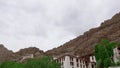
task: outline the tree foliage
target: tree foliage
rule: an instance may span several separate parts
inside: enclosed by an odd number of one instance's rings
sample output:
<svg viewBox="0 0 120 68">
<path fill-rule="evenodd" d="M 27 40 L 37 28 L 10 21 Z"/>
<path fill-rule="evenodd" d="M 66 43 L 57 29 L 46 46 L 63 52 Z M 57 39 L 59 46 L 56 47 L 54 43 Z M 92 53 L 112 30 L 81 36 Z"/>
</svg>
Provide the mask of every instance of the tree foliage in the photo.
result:
<svg viewBox="0 0 120 68">
<path fill-rule="evenodd" d="M 100 67 L 101 68 L 108 68 L 108 66 L 112 65 L 110 64 L 114 62 L 112 61 L 113 51 L 114 46 L 115 48 L 116 43 L 114 42 L 109 42 L 108 40 L 104 39 L 100 42 L 102 43 L 96 44 L 96 45 L 94 49 L 96 59 L 98 67 L 97 65 L 98 68 Z"/>
<path fill-rule="evenodd" d="M 9 61 L 5 62 L 3 62 L 0 66 L 0 68 L 24 68 L 24 65 L 21 63 Z"/>
<path fill-rule="evenodd" d="M 4 62 L 0 64 L 0 68 L 60 68 L 60 63 L 59 63 L 52 59 L 54 58 L 50 57 L 47 57 L 46 55 L 46 57 L 39 59 L 31 59 L 27 60 L 27 62 L 25 64 L 16 62 L 8 61 L 9 62 Z"/>
<path fill-rule="evenodd" d="M 47 57 L 47 56 L 39 60 L 37 59 L 32 59 L 28 60 L 26 64 L 25 63 L 26 67 L 27 68 L 60 68 L 60 63 L 59 63 L 52 59 L 54 58 L 50 57 Z"/>
</svg>

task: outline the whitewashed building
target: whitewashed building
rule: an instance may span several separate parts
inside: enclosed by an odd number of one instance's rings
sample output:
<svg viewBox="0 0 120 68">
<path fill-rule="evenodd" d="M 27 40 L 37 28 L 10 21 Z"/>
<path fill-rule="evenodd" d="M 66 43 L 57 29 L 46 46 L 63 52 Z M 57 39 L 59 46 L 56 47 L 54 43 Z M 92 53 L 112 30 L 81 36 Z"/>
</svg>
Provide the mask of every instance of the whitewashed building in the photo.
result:
<svg viewBox="0 0 120 68">
<path fill-rule="evenodd" d="M 22 62 L 27 59 L 33 58 L 34 57 L 33 54 L 27 54 L 23 56 L 22 57 L 20 60 L 20 62 Z"/>
<path fill-rule="evenodd" d="M 115 47 L 113 50 L 114 56 L 113 54 L 113 59 L 116 64 L 119 60 L 120 58 L 120 47 Z"/>
<path fill-rule="evenodd" d="M 94 55 L 91 55 L 89 59 L 90 59 L 90 61 L 88 67 L 89 68 L 96 68 L 96 60 Z"/>
<path fill-rule="evenodd" d="M 62 56 L 56 59 L 57 61 L 61 63 L 61 68 L 86 68 L 86 64 L 84 60 L 82 60 L 78 57 L 69 55 L 66 55 Z"/>
<path fill-rule="evenodd" d="M 78 57 L 70 55 L 65 55 L 55 59 L 57 60 L 57 61 L 61 63 L 61 68 L 96 68 L 96 63 L 95 56 L 92 54 L 84 56 L 81 57 Z"/>
</svg>

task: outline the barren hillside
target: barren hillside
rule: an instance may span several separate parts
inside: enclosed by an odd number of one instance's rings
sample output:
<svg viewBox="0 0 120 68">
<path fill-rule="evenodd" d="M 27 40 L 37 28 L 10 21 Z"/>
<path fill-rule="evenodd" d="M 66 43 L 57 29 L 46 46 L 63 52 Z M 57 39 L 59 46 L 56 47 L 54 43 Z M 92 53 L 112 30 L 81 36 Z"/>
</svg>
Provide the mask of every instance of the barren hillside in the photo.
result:
<svg viewBox="0 0 120 68">
<path fill-rule="evenodd" d="M 93 49 L 96 43 L 100 42 L 103 38 L 107 39 L 111 41 L 120 41 L 120 13 L 118 13 L 115 15 L 110 19 L 103 22 L 102 23 L 99 27 L 91 29 L 78 37 L 72 40 L 57 48 L 55 48 L 46 52 L 48 55 L 53 55 L 57 56 L 65 54 L 69 53 L 67 54 L 69 54 L 82 56 L 93 52 L 94 49 Z"/>
<path fill-rule="evenodd" d="M 106 39 L 110 40 L 111 41 L 115 41 L 120 42 L 120 13 L 118 13 L 115 15 L 110 19 L 103 22 L 102 23 L 99 27 L 91 29 L 83 34 L 72 40 L 71 40 L 63 45 L 62 45 L 57 48 L 51 49 L 53 50 L 49 50 L 46 52 L 44 52 L 35 47 L 31 47 L 22 49 L 19 51 L 15 53 L 14 53 L 6 48 L 1 44 L 0 45 L 0 62 L 6 61 L 9 60 L 13 60 L 18 59 L 18 58 L 27 54 L 34 54 L 34 57 L 38 58 L 42 57 L 46 55 L 55 56 L 60 56 L 66 54 L 81 56 L 87 55 L 88 54 L 93 53 L 94 48 L 95 44 L 100 42 L 101 40 L 105 38 Z"/>
</svg>

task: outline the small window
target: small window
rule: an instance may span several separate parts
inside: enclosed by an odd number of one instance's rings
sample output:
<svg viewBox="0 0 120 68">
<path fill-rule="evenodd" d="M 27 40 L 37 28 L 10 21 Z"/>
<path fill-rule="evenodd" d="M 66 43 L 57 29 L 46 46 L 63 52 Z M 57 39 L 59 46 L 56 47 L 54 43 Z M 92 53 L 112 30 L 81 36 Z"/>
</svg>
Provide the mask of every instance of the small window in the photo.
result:
<svg viewBox="0 0 120 68">
<path fill-rule="evenodd" d="M 120 47 L 116 48 L 119 50 L 120 50 Z"/>
<path fill-rule="evenodd" d="M 94 60 L 94 57 L 92 55 L 92 60 Z"/>
<path fill-rule="evenodd" d="M 77 67 L 79 67 L 79 64 L 77 62 Z"/>
<path fill-rule="evenodd" d="M 120 53 L 119 52 L 119 54 L 120 54 Z"/>
<path fill-rule="evenodd" d="M 81 59 L 80 62 L 81 64 Z"/>
<path fill-rule="evenodd" d="M 71 64 L 69 65 L 74 66 L 74 63 L 72 62 L 69 63 Z"/>
<path fill-rule="evenodd" d="M 70 61 L 73 61 L 73 57 L 70 57 Z"/>
<path fill-rule="evenodd" d="M 85 68 L 85 65 L 83 65 L 83 68 Z"/>
<path fill-rule="evenodd" d="M 82 64 L 79 66 L 82 68 Z"/>
<path fill-rule="evenodd" d="M 76 62 L 78 62 L 78 59 L 76 59 Z"/>
<path fill-rule="evenodd" d="M 94 65 L 92 63 L 92 68 L 94 68 Z"/>
</svg>

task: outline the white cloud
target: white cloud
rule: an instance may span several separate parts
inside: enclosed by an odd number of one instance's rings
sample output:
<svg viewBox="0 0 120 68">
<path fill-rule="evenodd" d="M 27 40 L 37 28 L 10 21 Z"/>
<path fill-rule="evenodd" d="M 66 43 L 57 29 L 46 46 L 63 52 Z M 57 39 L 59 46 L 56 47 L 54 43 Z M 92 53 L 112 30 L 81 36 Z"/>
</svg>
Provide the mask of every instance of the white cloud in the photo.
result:
<svg viewBox="0 0 120 68">
<path fill-rule="evenodd" d="M 115 1 L 116 0 L 90 0 L 92 1 L 86 0 L 0 0 L 0 42 L 4 44 L 7 47 L 15 51 L 20 50 L 18 49 L 31 46 L 35 46 L 38 47 L 43 50 L 47 50 L 60 45 L 81 34 L 90 28 L 98 26 L 103 20 L 110 18 L 116 13 L 119 12 L 120 8 L 119 0 Z"/>
</svg>

